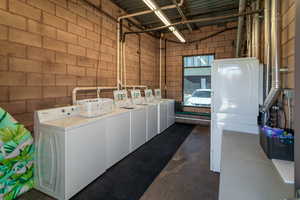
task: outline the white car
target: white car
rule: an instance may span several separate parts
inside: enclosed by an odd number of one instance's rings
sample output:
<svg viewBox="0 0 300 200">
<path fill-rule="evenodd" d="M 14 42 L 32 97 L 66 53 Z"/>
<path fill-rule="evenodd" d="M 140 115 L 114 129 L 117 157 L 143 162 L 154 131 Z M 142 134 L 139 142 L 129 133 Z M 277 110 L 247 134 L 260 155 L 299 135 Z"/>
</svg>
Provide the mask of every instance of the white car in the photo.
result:
<svg viewBox="0 0 300 200">
<path fill-rule="evenodd" d="M 191 97 L 190 97 L 185 101 L 184 105 L 187 106 L 193 106 L 210 107 L 211 105 L 211 89 L 197 89 L 192 93 Z"/>
</svg>

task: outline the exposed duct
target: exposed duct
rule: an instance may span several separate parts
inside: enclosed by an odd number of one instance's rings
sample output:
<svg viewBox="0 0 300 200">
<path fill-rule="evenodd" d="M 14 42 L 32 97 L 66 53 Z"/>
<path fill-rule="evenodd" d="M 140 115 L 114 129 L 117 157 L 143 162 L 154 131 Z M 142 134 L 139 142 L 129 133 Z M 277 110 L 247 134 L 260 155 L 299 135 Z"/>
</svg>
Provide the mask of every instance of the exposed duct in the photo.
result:
<svg viewBox="0 0 300 200">
<path fill-rule="evenodd" d="M 271 22 L 272 20 L 271 28 L 271 32 L 272 40 L 271 44 L 272 56 L 272 86 L 271 90 L 266 99 L 263 106 L 263 111 L 268 111 L 272 105 L 273 105 L 277 98 L 280 93 L 281 85 L 280 73 L 281 55 L 281 43 L 280 45 L 281 29 L 280 25 L 281 23 L 280 4 L 280 0 L 272 0 L 272 12 L 271 10 L 272 15 Z"/>
<path fill-rule="evenodd" d="M 240 57 L 241 53 L 241 46 L 243 33 L 244 25 L 245 16 L 239 16 L 238 21 L 237 39 L 236 50 L 236 57 Z M 246 4 L 246 0 L 240 0 L 239 5 L 239 14 L 240 14 L 245 12 Z"/>
<path fill-rule="evenodd" d="M 266 78 L 265 95 L 267 96 L 269 92 L 270 88 L 270 75 L 271 51 L 271 46 L 270 48 L 271 42 L 270 44 L 271 34 L 270 30 L 271 28 L 270 17 L 271 13 L 270 11 L 271 1 L 269 0 L 265 0 L 265 4 L 264 19 L 265 43 L 264 41 L 265 46 L 264 49 L 265 53 L 264 54 L 265 58 L 264 59 L 266 66 Z"/>
</svg>

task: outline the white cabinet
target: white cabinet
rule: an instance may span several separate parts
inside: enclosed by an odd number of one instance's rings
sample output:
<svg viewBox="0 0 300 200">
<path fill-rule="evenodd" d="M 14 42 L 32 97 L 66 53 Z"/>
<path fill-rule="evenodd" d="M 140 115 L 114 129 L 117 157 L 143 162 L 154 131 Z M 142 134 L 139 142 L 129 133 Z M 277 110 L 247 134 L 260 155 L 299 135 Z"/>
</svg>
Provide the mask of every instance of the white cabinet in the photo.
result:
<svg viewBox="0 0 300 200">
<path fill-rule="evenodd" d="M 137 108 L 131 111 L 130 114 L 131 117 L 130 118 L 131 129 L 130 133 L 130 143 L 131 151 L 134 151 L 146 142 L 147 127 L 146 126 L 146 107 L 142 106 L 144 107 Z"/>
<path fill-rule="evenodd" d="M 124 112 L 126 113 L 121 113 L 117 115 L 111 116 L 107 118 L 106 126 L 107 142 L 107 159 L 108 157 L 107 168 L 108 168 L 120 161 L 122 159 L 129 154 L 130 150 L 130 112 Z"/>
</svg>

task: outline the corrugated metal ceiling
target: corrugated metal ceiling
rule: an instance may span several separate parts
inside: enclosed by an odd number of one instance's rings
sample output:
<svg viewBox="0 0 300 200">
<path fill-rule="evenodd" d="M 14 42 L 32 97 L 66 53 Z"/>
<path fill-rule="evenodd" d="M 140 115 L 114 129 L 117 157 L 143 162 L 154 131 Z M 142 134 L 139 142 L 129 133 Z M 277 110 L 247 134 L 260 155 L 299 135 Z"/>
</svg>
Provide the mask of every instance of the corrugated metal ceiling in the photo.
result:
<svg viewBox="0 0 300 200">
<path fill-rule="evenodd" d="M 183 6 L 181 7 L 187 19 L 192 19 L 206 17 L 220 16 L 230 14 L 237 13 L 238 11 L 239 0 L 185 0 Z M 129 14 L 149 9 L 142 0 L 111 0 L 115 3 Z M 151 27 L 155 27 L 163 25 L 159 19 L 152 13 L 150 14 L 135 17 L 142 25 L 149 28 Z M 162 11 L 170 18 L 171 22 L 177 22 L 182 20 L 182 19 L 176 8 L 173 9 L 166 10 Z M 227 22 L 223 20 L 222 21 L 218 21 L 206 23 L 200 23 L 192 24 L 193 29 L 210 24 L 215 24 L 223 22 Z M 173 4 L 171 0 L 155 0 L 158 5 L 161 6 L 169 5 Z M 180 25 L 176 27 L 181 30 L 188 27 L 185 25 Z M 226 21 L 232 21 L 232 19 Z"/>
</svg>

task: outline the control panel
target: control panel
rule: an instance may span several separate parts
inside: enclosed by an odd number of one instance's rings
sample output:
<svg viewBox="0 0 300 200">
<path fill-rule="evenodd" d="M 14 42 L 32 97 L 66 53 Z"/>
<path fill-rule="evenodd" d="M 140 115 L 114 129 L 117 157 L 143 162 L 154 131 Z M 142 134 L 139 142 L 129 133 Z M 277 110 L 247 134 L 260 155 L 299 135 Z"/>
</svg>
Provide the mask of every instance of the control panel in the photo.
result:
<svg viewBox="0 0 300 200">
<path fill-rule="evenodd" d="M 79 107 L 77 106 L 66 106 L 68 107 L 63 107 L 50 109 L 37 111 L 37 116 L 40 123 L 43 122 L 56 120 L 65 118 L 73 116 L 79 115 Z"/>
</svg>

